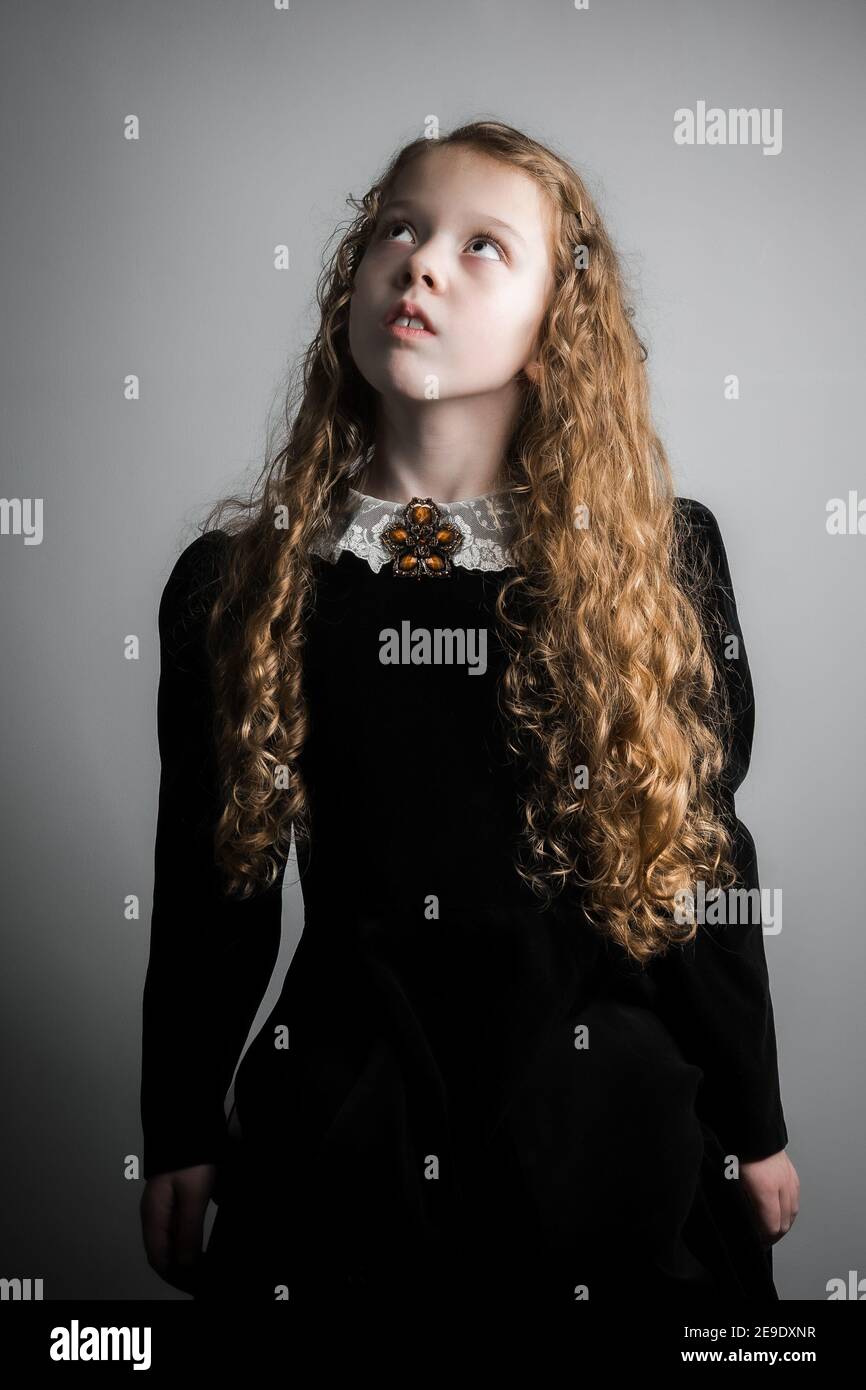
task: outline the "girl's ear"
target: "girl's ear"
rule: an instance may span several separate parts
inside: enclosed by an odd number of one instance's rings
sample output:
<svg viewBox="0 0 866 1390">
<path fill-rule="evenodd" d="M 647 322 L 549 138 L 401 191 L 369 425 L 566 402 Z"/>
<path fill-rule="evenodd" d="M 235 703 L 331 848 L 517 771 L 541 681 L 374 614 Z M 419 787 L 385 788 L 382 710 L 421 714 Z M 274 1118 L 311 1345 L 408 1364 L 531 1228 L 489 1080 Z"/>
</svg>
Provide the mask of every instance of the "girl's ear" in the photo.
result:
<svg viewBox="0 0 866 1390">
<path fill-rule="evenodd" d="M 531 382 L 536 383 L 540 379 L 541 366 L 540 362 L 536 360 L 532 360 L 526 364 L 522 372 Z"/>
</svg>

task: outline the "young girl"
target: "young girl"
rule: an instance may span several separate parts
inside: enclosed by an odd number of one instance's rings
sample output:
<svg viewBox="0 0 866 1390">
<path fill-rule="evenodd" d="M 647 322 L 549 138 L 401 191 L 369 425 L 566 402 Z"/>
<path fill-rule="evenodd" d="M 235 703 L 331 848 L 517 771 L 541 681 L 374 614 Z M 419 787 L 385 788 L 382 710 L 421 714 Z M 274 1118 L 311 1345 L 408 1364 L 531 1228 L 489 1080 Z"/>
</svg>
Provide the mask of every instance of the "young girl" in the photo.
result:
<svg viewBox="0 0 866 1390">
<path fill-rule="evenodd" d="M 650 421 L 644 349 L 631 324 L 614 249 L 583 183 L 564 159 L 507 125 L 483 121 L 404 148 L 359 205 L 320 285 L 321 328 L 305 359 L 300 403 L 254 500 L 224 500 L 178 560 L 161 597 L 158 726 L 161 761 L 151 948 L 143 1008 L 144 1235 L 149 1261 L 167 1281 L 200 1297 L 291 1301 L 318 1306 L 382 1299 L 421 1307 L 590 1300 L 776 1299 L 770 1251 L 798 1212 L 798 1177 L 787 1156 L 754 845 L 733 804 L 749 763 L 754 717 L 751 681 L 724 546 L 712 512 L 674 493 L 667 457 Z M 305 924 L 277 1004 L 237 1068 L 233 1124 L 226 1125 L 225 1096 L 278 955 L 283 873 L 294 828 Z M 203 1255 L 203 1218 L 211 1197 L 219 1209 Z"/>
</svg>

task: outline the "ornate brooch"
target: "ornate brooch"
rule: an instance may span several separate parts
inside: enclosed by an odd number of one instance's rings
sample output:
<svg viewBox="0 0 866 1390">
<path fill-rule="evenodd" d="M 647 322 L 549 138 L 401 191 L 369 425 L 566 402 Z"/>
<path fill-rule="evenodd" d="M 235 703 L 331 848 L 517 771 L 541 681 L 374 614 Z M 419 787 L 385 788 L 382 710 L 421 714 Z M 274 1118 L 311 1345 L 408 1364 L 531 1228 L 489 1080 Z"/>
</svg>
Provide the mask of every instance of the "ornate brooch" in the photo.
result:
<svg viewBox="0 0 866 1390">
<path fill-rule="evenodd" d="M 438 577 L 452 575 L 451 555 L 462 545 L 463 536 L 451 519 L 429 498 L 414 497 L 402 508 L 403 520 L 393 522 L 384 529 L 380 538 L 381 543 L 393 558 L 392 574 L 399 575 Z"/>
</svg>

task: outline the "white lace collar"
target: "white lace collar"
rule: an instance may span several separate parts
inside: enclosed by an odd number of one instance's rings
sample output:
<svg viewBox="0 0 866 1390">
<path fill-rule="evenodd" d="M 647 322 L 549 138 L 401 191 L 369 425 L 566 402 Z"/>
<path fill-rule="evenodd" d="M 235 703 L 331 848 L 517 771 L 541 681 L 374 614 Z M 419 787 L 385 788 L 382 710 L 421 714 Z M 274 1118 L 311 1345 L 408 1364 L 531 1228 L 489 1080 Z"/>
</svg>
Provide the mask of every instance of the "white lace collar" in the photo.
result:
<svg viewBox="0 0 866 1390">
<path fill-rule="evenodd" d="M 489 571 L 500 570 L 512 564 L 508 544 L 515 517 L 511 494 L 506 488 L 449 503 L 435 503 L 443 517 L 452 521 L 463 536 L 462 543 L 451 556 L 451 564 L 464 568 Z M 312 551 L 335 564 L 342 552 L 348 550 L 366 561 L 376 573 L 393 558 L 378 539 L 386 526 L 402 519 L 404 504 L 377 498 L 350 487 L 348 507 L 328 533 L 317 536 L 311 543 Z"/>
</svg>

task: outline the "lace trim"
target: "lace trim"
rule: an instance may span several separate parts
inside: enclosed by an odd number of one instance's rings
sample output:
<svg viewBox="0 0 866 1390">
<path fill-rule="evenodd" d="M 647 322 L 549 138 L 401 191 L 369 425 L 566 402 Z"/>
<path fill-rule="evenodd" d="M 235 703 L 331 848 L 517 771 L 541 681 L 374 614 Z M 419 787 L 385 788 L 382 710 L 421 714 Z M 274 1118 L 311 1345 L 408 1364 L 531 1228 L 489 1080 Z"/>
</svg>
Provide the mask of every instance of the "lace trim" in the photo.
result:
<svg viewBox="0 0 866 1390">
<path fill-rule="evenodd" d="M 508 547 L 508 541 L 515 519 L 514 507 L 507 490 L 449 503 L 436 503 L 451 518 L 463 536 L 463 543 L 451 557 L 452 564 L 463 568 L 490 571 L 506 568 L 513 563 Z M 402 513 L 403 504 L 373 497 L 351 488 L 349 492 L 349 505 L 341 520 L 335 523 L 329 531 L 314 538 L 310 550 L 335 564 L 345 549 L 365 560 L 373 571 L 377 572 L 392 559 L 379 540 L 382 531 Z"/>
</svg>

